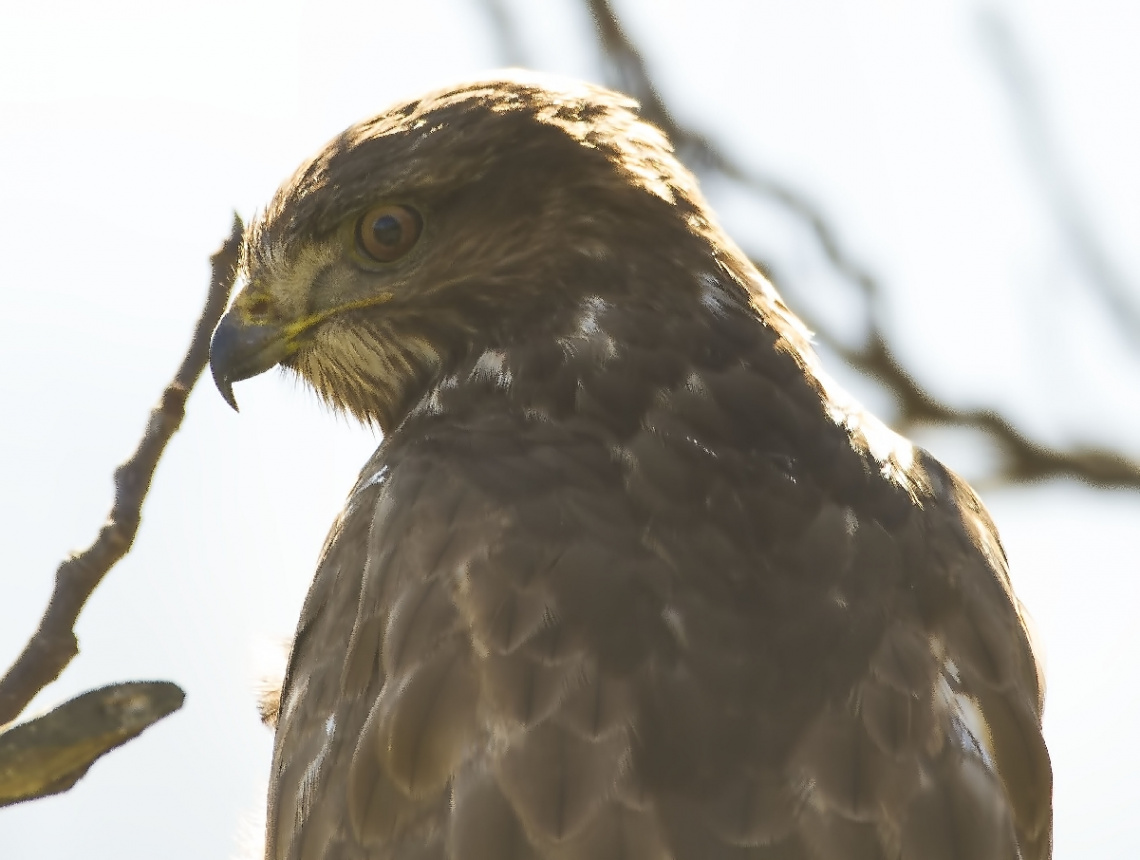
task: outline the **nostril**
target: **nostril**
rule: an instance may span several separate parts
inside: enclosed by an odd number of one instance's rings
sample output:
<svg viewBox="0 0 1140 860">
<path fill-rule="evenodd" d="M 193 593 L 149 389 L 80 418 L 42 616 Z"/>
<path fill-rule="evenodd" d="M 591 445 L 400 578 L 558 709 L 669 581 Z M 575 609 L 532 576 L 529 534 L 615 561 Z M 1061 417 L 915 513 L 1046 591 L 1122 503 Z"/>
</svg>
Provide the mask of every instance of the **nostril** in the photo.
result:
<svg viewBox="0 0 1140 860">
<path fill-rule="evenodd" d="M 247 311 L 251 317 L 264 317 L 270 312 L 270 304 L 268 300 L 263 298 L 255 299 L 248 307 Z"/>
</svg>

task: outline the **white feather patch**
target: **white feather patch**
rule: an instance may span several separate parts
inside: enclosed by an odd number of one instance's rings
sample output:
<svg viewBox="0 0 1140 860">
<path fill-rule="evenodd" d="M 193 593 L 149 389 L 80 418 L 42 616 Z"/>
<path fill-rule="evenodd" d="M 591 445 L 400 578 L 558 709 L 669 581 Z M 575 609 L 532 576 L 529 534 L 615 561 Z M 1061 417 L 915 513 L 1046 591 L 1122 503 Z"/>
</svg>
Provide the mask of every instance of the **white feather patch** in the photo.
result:
<svg viewBox="0 0 1140 860">
<path fill-rule="evenodd" d="M 504 352 L 497 350 L 487 350 L 477 360 L 469 376 L 473 380 L 487 379 L 493 382 L 500 388 L 505 389 L 509 388 L 513 380 L 513 376 L 510 370 L 506 365 L 506 356 Z"/>
<path fill-rule="evenodd" d="M 938 683 L 935 700 L 948 714 L 954 742 L 963 750 L 979 758 L 989 770 L 996 772 L 992 733 L 977 700 L 957 688 L 959 679 L 958 667 L 948 658 L 943 665 L 943 673 Z"/>
</svg>

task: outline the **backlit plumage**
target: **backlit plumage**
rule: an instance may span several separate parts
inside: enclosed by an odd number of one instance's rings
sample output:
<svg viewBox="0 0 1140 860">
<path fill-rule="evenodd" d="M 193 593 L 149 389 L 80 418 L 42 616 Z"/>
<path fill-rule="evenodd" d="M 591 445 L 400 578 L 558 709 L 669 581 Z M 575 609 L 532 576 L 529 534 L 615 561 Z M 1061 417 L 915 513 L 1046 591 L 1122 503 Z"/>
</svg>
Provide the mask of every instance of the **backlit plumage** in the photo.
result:
<svg viewBox="0 0 1140 860">
<path fill-rule="evenodd" d="M 858 408 L 822 373 L 802 326 L 722 230 L 662 134 L 637 118 L 633 102 L 599 88 L 510 74 L 435 92 L 346 130 L 293 176 L 247 233 L 243 263 L 247 284 L 216 331 L 211 364 L 221 391 L 280 362 L 300 374 L 331 404 L 381 428 L 385 436 L 331 530 L 299 622 L 277 716 L 266 857 L 317 860 L 433 858 L 460 860 L 1046 860 L 1051 852 L 1051 770 L 1040 729 L 1043 688 L 993 523 L 963 481 Z"/>
</svg>

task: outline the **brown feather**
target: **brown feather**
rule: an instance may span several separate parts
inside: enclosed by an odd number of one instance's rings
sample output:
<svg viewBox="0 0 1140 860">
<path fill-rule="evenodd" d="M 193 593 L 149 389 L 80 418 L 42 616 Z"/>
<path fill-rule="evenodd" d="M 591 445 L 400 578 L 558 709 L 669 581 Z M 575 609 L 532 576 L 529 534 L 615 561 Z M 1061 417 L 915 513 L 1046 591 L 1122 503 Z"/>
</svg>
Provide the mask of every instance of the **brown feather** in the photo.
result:
<svg viewBox="0 0 1140 860">
<path fill-rule="evenodd" d="M 299 623 L 279 706 L 269 804 L 267 858 L 287 860 L 1047 860 L 1051 851 L 1051 772 L 1040 729 L 1042 684 L 995 529 L 978 499 L 954 474 L 858 409 L 823 375 L 802 325 L 719 227 L 689 174 L 628 100 L 595 88 L 505 77 L 435 92 L 346 130 L 286 183 L 246 236 L 243 264 L 249 283 L 217 330 L 213 372 L 226 385 L 265 361 L 241 351 L 278 331 L 280 354 L 328 401 L 385 432 L 329 536 Z M 417 209 L 423 232 L 403 257 L 374 266 L 355 243 L 359 218 L 380 202 Z"/>
<path fill-rule="evenodd" d="M 529 833 L 537 840 L 560 842 L 581 831 L 615 789 L 624 768 L 628 767 L 628 744 L 623 734 L 596 741 L 589 741 L 547 722 L 514 739 L 495 764 L 500 784 Z"/>
<path fill-rule="evenodd" d="M 474 750 L 473 743 L 480 733 L 476 719 L 479 685 L 466 648 L 439 650 L 405 675 L 388 682 L 377 704 L 379 719 L 377 739 L 381 747 L 377 752 L 394 782 L 410 797 L 427 797 L 442 788 Z"/>
<path fill-rule="evenodd" d="M 925 784 L 909 806 L 901 835 L 901 860 L 1019 860 L 1019 851 L 1004 799 L 998 782 L 976 761 L 951 756 L 943 760 L 928 776 Z"/>
<path fill-rule="evenodd" d="M 452 793 L 452 811 L 447 839 L 449 860 L 538 860 L 541 856 L 535 849 L 525 833 L 511 804 L 503 795 L 493 775 L 484 768 L 477 765 L 464 770 L 456 779 Z"/>
</svg>

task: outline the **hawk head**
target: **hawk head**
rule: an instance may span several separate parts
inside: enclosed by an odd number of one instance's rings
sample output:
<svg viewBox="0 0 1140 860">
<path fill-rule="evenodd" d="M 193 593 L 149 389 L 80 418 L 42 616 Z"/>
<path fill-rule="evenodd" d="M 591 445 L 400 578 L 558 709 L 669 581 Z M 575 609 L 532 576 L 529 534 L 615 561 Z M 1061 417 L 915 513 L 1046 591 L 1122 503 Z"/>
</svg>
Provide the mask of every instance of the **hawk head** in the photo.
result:
<svg viewBox="0 0 1140 860">
<path fill-rule="evenodd" d="M 211 366 L 219 390 L 233 406 L 232 384 L 281 364 L 305 378 L 327 402 L 390 431 L 448 366 L 477 350 L 504 348 L 519 336 L 559 331 L 591 297 L 667 304 L 699 289 L 694 277 L 676 278 L 676 270 L 736 269 L 731 242 L 713 224 L 692 177 L 673 156 L 666 137 L 636 116 L 634 101 L 597 87 L 513 74 L 432 93 L 349 128 L 297 171 L 246 233 L 241 267 L 246 284 L 213 335 Z"/>
</svg>

